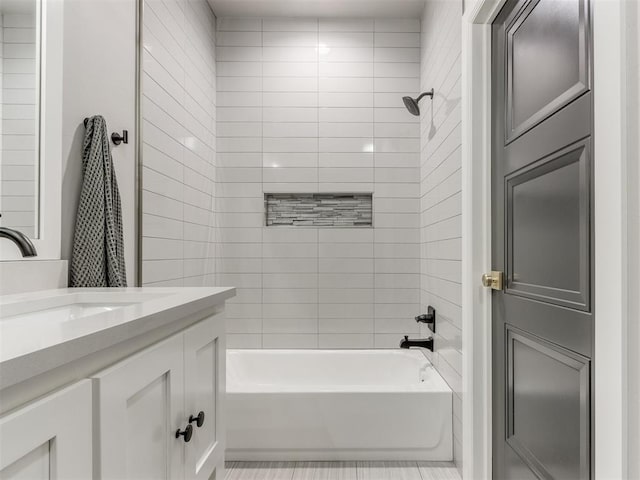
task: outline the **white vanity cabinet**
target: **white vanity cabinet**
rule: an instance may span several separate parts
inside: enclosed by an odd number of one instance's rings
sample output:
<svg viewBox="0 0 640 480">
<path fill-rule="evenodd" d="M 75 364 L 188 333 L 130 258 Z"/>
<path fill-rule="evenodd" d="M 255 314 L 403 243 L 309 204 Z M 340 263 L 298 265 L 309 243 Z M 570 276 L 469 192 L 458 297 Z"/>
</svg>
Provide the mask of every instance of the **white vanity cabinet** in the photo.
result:
<svg viewBox="0 0 640 480">
<path fill-rule="evenodd" d="M 225 301 L 236 294 L 233 287 L 136 287 L 120 289 L 61 289 L 0 297 L 0 480 L 72 479 L 77 480 L 223 480 L 225 443 L 223 411 L 225 393 Z"/>
<path fill-rule="evenodd" d="M 91 381 L 83 380 L 69 387 L 59 390 L 5 415 L 0 418 L 0 476 L 3 480 L 88 479 L 92 477 L 92 440 Z"/>
<path fill-rule="evenodd" d="M 95 397 L 94 406 L 95 424 L 97 428 L 94 461 L 94 478 L 118 480 L 146 478 L 177 480 L 224 479 L 224 435 L 222 413 L 225 367 L 224 320 L 219 314 L 202 321 L 92 376 Z"/>
</svg>

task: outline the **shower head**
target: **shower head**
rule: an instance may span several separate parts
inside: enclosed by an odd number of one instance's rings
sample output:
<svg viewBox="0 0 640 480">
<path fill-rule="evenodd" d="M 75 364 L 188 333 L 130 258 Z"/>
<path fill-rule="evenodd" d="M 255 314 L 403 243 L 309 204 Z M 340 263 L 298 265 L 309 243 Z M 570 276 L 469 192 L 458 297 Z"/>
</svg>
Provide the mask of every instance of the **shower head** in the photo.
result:
<svg viewBox="0 0 640 480">
<path fill-rule="evenodd" d="M 403 101 L 405 106 L 410 113 L 416 116 L 420 116 L 420 109 L 418 104 L 421 99 L 425 96 L 429 96 L 433 99 L 434 92 L 433 87 L 430 91 L 421 93 L 416 99 L 408 96 L 403 96 Z"/>
</svg>

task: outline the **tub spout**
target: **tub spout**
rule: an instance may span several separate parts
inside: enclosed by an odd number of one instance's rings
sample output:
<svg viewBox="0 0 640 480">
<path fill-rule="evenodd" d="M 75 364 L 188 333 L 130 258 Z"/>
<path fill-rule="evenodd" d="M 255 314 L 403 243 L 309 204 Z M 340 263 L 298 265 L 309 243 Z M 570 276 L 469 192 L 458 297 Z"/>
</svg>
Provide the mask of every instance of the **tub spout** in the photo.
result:
<svg viewBox="0 0 640 480">
<path fill-rule="evenodd" d="M 410 340 L 406 334 L 400 342 L 400 348 L 404 348 L 407 349 L 413 347 L 418 347 L 425 348 L 433 352 L 433 343 L 434 345 L 433 337 L 429 337 L 425 339 Z"/>
</svg>

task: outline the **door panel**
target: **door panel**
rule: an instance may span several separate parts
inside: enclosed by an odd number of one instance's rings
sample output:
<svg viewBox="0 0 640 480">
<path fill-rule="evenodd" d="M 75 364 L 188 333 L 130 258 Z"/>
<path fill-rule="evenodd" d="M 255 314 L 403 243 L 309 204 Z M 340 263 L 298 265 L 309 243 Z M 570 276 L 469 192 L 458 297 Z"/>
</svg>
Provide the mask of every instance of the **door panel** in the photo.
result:
<svg viewBox="0 0 640 480">
<path fill-rule="evenodd" d="M 50 454 L 51 450 L 51 443 L 48 441 L 26 454 L 10 465 L 0 471 L 0 478 L 7 480 L 42 480 L 52 478 L 50 468 L 51 458 Z"/>
<path fill-rule="evenodd" d="M 511 141 L 588 90 L 588 44 L 586 24 L 587 20 L 586 0 L 577 1 L 567 0 L 535 0 L 521 6 L 521 10 L 506 29 L 507 69 L 507 142 Z"/>
<path fill-rule="evenodd" d="M 91 384 L 87 379 L 56 392 L 0 418 L 0 478 L 9 480 L 82 479 L 92 478 L 92 467 Z"/>
<path fill-rule="evenodd" d="M 183 374 L 183 336 L 179 334 L 155 345 L 93 376 L 97 399 L 96 412 L 98 419 L 100 445 L 98 458 L 94 459 L 99 476 L 102 480 L 151 479 L 179 480 L 183 477 L 183 438 L 174 438 L 177 428 L 184 429 L 186 422 L 183 406 L 184 379 Z"/>
<path fill-rule="evenodd" d="M 223 411 L 226 357 L 225 352 L 224 321 L 218 313 L 215 319 L 209 318 L 184 332 L 184 345 L 186 416 L 196 415 L 202 410 L 205 414 L 205 421 L 200 428 L 193 422 L 194 432 L 193 437 L 186 452 L 185 467 L 185 478 L 194 480 L 209 479 L 214 471 L 217 478 L 224 478 L 224 454 L 225 446 L 223 418 Z"/>
<path fill-rule="evenodd" d="M 508 286 L 506 292 L 573 308 L 588 310 L 590 281 L 589 274 L 589 191 L 589 161 L 590 153 L 588 143 L 583 141 L 549 157 L 543 159 L 506 177 L 506 197 L 507 270 Z"/>
<path fill-rule="evenodd" d="M 589 387 L 589 360 L 556 345 L 507 326 L 507 438 L 507 442 L 526 464 L 542 478 L 586 478 L 584 470 L 588 458 Z"/>
<path fill-rule="evenodd" d="M 122 439 L 127 453 L 126 466 L 127 478 L 164 478 L 166 465 L 165 456 L 166 439 L 171 435 L 166 420 L 169 416 L 170 403 L 166 401 L 165 392 L 169 391 L 170 381 L 168 373 L 163 373 L 127 399 L 125 411 L 126 417 L 127 435 Z"/>
<path fill-rule="evenodd" d="M 492 110 L 493 151 L 492 160 L 492 269 L 504 272 L 504 290 L 492 292 L 494 479 L 589 479 L 592 471 L 591 432 L 593 329 L 592 130 L 589 4 L 587 0 L 508 0 L 493 25 Z"/>
</svg>

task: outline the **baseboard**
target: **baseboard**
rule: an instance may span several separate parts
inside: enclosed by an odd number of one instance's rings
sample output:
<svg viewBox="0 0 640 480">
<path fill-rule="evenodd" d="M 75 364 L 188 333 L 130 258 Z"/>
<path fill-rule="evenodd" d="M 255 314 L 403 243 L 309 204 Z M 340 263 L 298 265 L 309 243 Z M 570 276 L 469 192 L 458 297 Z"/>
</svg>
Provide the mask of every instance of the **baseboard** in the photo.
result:
<svg viewBox="0 0 640 480">
<path fill-rule="evenodd" d="M 226 449 L 225 461 L 444 461 L 449 462 L 454 460 L 452 454 L 442 454 L 442 452 L 430 452 L 423 449 L 386 449 L 382 450 L 362 449 L 329 449 L 325 450 L 303 449 L 286 450 L 282 449 Z"/>
</svg>

